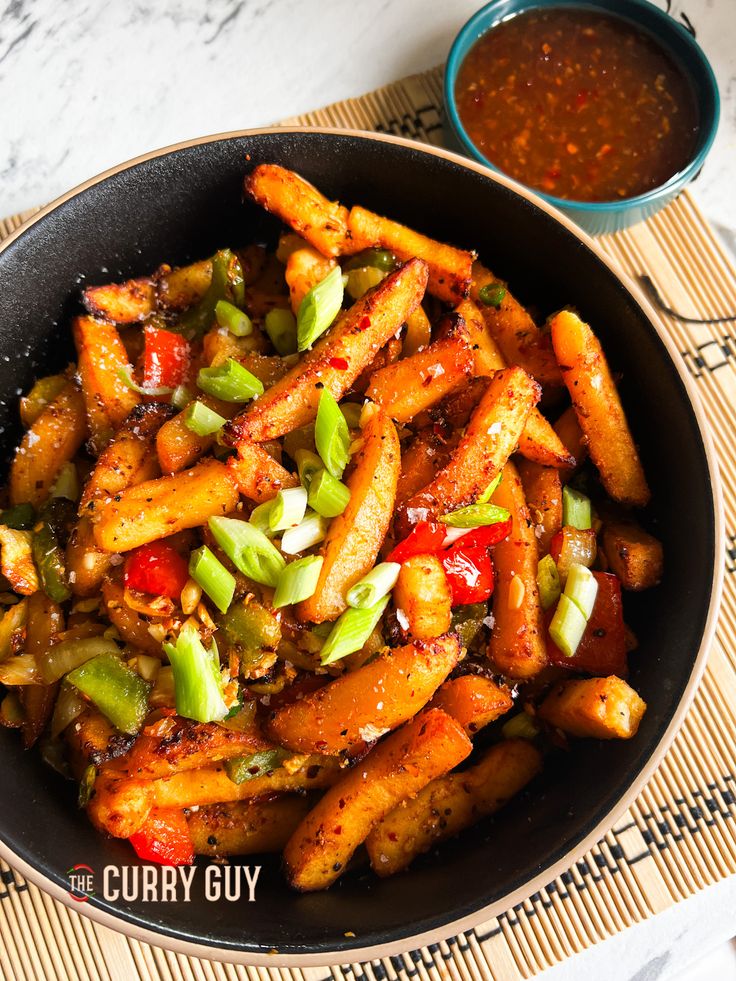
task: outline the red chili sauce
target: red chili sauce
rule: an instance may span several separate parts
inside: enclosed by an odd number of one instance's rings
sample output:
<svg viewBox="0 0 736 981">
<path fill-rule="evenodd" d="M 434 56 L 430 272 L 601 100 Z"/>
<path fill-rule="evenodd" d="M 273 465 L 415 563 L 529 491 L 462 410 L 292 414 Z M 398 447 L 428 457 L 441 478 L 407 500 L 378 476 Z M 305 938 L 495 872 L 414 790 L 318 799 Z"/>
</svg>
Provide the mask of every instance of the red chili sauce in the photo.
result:
<svg viewBox="0 0 736 981">
<path fill-rule="evenodd" d="M 665 50 L 655 40 L 621 18 L 589 11 L 554 7 L 524 12 L 491 29 L 474 44 L 460 67 L 455 92 L 459 117 L 471 140 L 496 167 L 526 185 L 561 198 L 583 201 L 610 201 L 642 194 L 663 184 L 689 162 L 695 147 L 699 123 L 696 99 L 689 81 Z"/>
</svg>

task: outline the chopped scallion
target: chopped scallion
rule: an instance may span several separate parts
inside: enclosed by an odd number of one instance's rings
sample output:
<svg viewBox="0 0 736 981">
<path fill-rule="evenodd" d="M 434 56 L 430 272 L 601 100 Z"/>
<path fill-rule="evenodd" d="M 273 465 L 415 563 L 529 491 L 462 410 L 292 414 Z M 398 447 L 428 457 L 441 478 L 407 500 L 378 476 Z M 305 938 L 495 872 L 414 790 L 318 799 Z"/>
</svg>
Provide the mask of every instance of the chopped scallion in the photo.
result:
<svg viewBox="0 0 736 981">
<path fill-rule="evenodd" d="M 253 333 L 253 325 L 249 316 L 233 304 L 226 300 L 219 300 L 215 307 L 215 315 L 218 325 L 226 329 L 232 334 L 237 337 L 246 337 Z"/>
<path fill-rule="evenodd" d="M 346 598 L 349 606 L 358 609 L 365 609 L 375 606 L 377 602 L 391 591 L 397 580 L 401 567 L 401 563 L 389 562 L 383 562 L 376 566 L 353 586 L 349 590 Z"/>
<path fill-rule="evenodd" d="M 563 517 L 563 526 L 568 526 L 583 530 L 591 529 L 592 524 L 592 512 L 590 499 L 585 495 L 569 486 L 565 486 L 562 493 Z"/>
<path fill-rule="evenodd" d="M 350 499 L 350 491 L 347 486 L 331 475 L 327 469 L 322 469 L 312 478 L 309 489 L 308 500 L 309 505 L 314 511 L 326 518 L 331 518 L 343 513 Z"/>
<path fill-rule="evenodd" d="M 327 389 L 323 389 L 320 398 L 315 425 L 315 440 L 317 450 L 326 468 L 338 480 L 342 475 L 349 459 L 350 435 L 346 420 L 331 392 Z"/>
<path fill-rule="evenodd" d="M 586 567 L 579 563 L 572 563 L 569 569 L 564 593 L 578 608 L 587 620 L 591 617 L 595 603 L 598 590 L 598 583 L 592 572 Z"/>
<path fill-rule="evenodd" d="M 491 525 L 507 521 L 510 515 L 507 509 L 488 503 L 472 504 L 440 517 L 441 522 L 453 527 L 466 528 L 471 528 Z"/>
<path fill-rule="evenodd" d="M 389 601 L 389 597 L 385 596 L 372 607 L 363 609 L 349 608 L 342 614 L 335 623 L 321 650 L 320 655 L 322 665 L 328 665 L 356 651 L 360 650 L 378 623 Z"/>
<path fill-rule="evenodd" d="M 297 327 L 296 320 L 291 310 L 284 308 L 273 308 L 266 313 L 264 327 L 277 353 L 283 357 L 295 354 L 297 350 Z"/>
<path fill-rule="evenodd" d="M 331 326 L 342 306 L 344 292 L 342 278 L 342 272 L 339 266 L 335 266 L 325 278 L 308 292 L 301 302 L 297 317 L 297 342 L 299 351 L 306 350 Z"/>
<path fill-rule="evenodd" d="M 280 573 L 286 564 L 284 558 L 266 536 L 252 524 L 238 519 L 217 516 L 209 519 L 208 525 L 216 541 L 239 571 L 251 579 L 264 585 L 275 587 Z"/>
<path fill-rule="evenodd" d="M 500 472 L 489 485 L 486 489 L 478 498 L 476 503 L 481 504 L 488 503 L 501 482 L 502 478 L 502 472 Z"/>
<path fill-rule="evenodd" d="M 218 652 L 214 643 L 209 651 L 205 649 L 198 631 L 192 622 L 188 621 L 182 629 L 175 644 L 164 643 L 163 648 L 171 663 L 174 678 L 176 710 L 179 715 L 201 722 L 219 721 L 229 713 L 223 697 L 223 685 Z"/>
<path fill-rule="evenodd" d="M 163 386 L 156 387 L 138 385 L 133 378 L 130 366 L 118 368 L 117 376 L 128 388 L 139 394 L 150 397 L 159 397 L 173 394 L 174 388 Z"/>
<path fill-rule="evenodd" d="M 228 610 L 234 594 L 236 582 L 234 577 L 207 546 L 203 545 L 191 553 L 189 564 L 189 574 L 209 597 L 220 611 L 224 613 Z"/>
<path fill-rule="evenodd" d="M 272 604 L 275 609 L 291 604 L 295 604 L 311 597 L 316 590 L 324 558 L 320 556 L 307 556 L 290 563 L 283 569 L 279 577 Z"/>
<path fill-rule="evenodd" d="M 540 728 L 535 719 L 526 712 L 521 712 L 510 719 L 503 725 L 502 730 L 503 737 L 507 739 L 518 738 L 532 740 L 539 734 Z"/>
<path fill-rule="evenodd" d="M 264 390 L 263 383 L 232 357 L 218 367 L 202 368 L 199 372 L 197 378 L 197 384 L 200 389 L 224 401 L 235 403 L 247 401 L 257 395 L 263 394 Z"/>
<path fill-rule="evenodd" d="M 272 534 L 270 526 L 270 516 L 275 504 L 275 498 L 256 506 L 251 513 L 249 519 L 249 523 L 253 525 L 266 536 L 270 538 Z"/>
<path fill-rule="evenodd" d="M 297 465 L 300 480 L 303 486 L 308 490 L 314 477 L 324 466 L 321 459 L 317 454 L 305 449 L 299 449 L 295 451 L 295 461 Z"/>
<path fill-rule="evenodd" d="M 295 488 L 288 488 L 278 492 L 269 516 L 269 524 L 271 532 L 283 531 L 298 526 L 304 518 L 307 505 L 307 490 L 302 486 Z"/>
<path fill-rule="evenodd" d="M 186 385 L 182 384 L 175 388 L 171 396 L 171 404 L 180 409 L 184 409 L 192 400 L 194 396 L 190 389 Z"/>
<path fill-rule="evenodd" d="M 284 532 L 281 542 L 281 551 L 290 555 L 300 553 L 322 541 L 326 535 L 328 523 L 323 517 L 312 511 L 308 511 L 304 519 L 299 525 Z"/>
<path fill-rule="evenodd" d="M 552 640 L 566 657 L 572 657 L 580 643 L 587 625 L 587 620 L 575 603 L 563 593 L 560 597 L 556 610 L 549 626 L 549 633 Z"/>
<path fill-rule="evenodd" d="M 184 413 L 184 420 L 186 427 L 199 436 L 203 437 L 217 433 L 228 420 L 198 400 L 188 406 Z"/>
<path fill-rule="evenodd" d="M 542 608 L 546 610 L 552 607 L 559 598 L 562 591 L 560 579 L 557 567 L 552 556 L 547 554 L 538 562 L 537 581 Z"/>
</svg>

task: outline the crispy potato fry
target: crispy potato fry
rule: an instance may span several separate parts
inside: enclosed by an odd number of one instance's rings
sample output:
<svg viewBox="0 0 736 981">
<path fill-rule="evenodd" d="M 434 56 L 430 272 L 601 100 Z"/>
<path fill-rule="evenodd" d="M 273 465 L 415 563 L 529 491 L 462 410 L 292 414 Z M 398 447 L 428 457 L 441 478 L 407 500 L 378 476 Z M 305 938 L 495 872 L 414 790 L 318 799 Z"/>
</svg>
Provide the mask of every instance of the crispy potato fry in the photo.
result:
<svg viewBox="0 0 736 981">
<path fill-rule="evenodd" d="M 635 736 L 647 705 L 625 681 L 613 675 L 606 678 L 596 678 L 568 681 L 556 685 L 538 709 L 538 717 L 553 726 L 571 735 L 583 738 L 611 739 L 615 738 L 628 739 Z"/>
<path fill-rule="evenodd" d="M 124 490 L 102 508 L 95 529 L 95 541 L 99 547 L 110 552 L 125 552 L 138 546 L 206 523 L 210 516 L 228 514 L 238 504 L 238 490 L 226 465 L 209 458 L 193 468 L 171 476 L 148 481 Z"/>
<path fill-rule="evenodd" d="M 447 302 L 456 303 L 468 294 L 472 271 L 473 253 L 439 242 L 361 207 L 357 206 L 351 209 L 348 218 L 348 231 L 352 241 L 350 251 L 355 252 L 376 246 L 392 251 L 403 261 L 411 260 L 416 257 L 425 261 L 429 269 L 428 291 Z"/>
<path fill-rule="evenodd" d="M 606 491 L 614 500 L 636 506 L 646 506 L 651 495 L 616 387 L 600 344 L 590 327 L 569 311 L 562 311 L 551 320 L 551 330 L 555 353 L 562 368 L 564 380 L 570 394 L 579 424 L 587 440 L 588 451 L 599 472 Z"/>
<path fill-rule="evenodd" d="M 499 282 L 479 261 L 473 263 L 473 279 L 470 295 L 479 308 L 493 338 L 500 348 L 507 363 L 520 366 L 544 386 L 562 386 L 563 380 L 551 346 L 549 336 L 538 328 L 528 313 L 507 289 L 504 297 L 498 307 L 484 305 L 478 293 L 486 285 Z"/>
<path fill-rule="evenodd" d="M 260 733 L 255 723 L 244 730 L 229 729 L 216 723 L 201 723 L 178 717 L 173 721 L 172 729 L 163 737 L 140 734 L 130 752 L 116 762 L 116 769 L 125 770 L 130 777 L 154 779 L 211 765 L 240 756 L 248 756 L 259 750 L 268 748 L 272 745 Z"/>
<path fill-rule="evenodd" d="M 263 383 L 265 388 L 269 388 L 286 375 L 289 369 L 281 357 L 263 354 L 257 351 L 251 351 L 240 355 L 238 359 L 241 364 Z"/>
<path fill-rule="evenodd" d="M 155 795 L 155 781 L 131 778 L 113 769 L 103 769 L 97 775 L 92 796 L 87 806 L 87 813 L 93 825 L 101 832 L 106 833 L 114 837 L 127 838 L 142 828 L 154 805 Z"/>
<path fill-rule="evenodd" d="M 407 318 L 403 341 L 402 352 L 404 357 L 410 357 L 428 345 L 431 339 L 431 326 L 428 316 L 420 304 Z"/>
<path fill-rule="evenodd" d="M 344 512 L 332 520 L 322 547 L 323 562 L 315 594 L 295 607 L 297 618 L 303 622 L 322 622 L 334 619 L 347 608 L 346 595 L 348 590 L 373 567 L 387 531 L 393 512 L 400 465 L 400 447 L 394 423 L 379 409 L 367 420 L 362 430 L 363 445 L 355 457 L 355 465 L 347 481 L 351 497 Z"/>
<path fill-rule="evenodd" d="M 405 800 L 376 825 L 365 842 L 373 870 L 382 877 L 391 875 L 405 868 L 419 855 L 497 811 L 522 789 L 541 770 L 542 758 L 538 750 L 526 740 L 506 740 L 488 749 L 478 763 L 461 772 L 450 773 L 431 782 L 412 800 Z"/>
<path fill-rule="evenodd" d="M 359 668 L 343 675 L 319 689 L 275 711 L 266 725 L 267 734 L 280 744 L 295 751 L 338 754 L 371 740 L 411 718 L 424 706 L 460 659 L 461 649 L 456 635 L 449 634 L 432 641 L 417 641 L 387 652 Z"/>
<path fill-rule="evenodd" d="M 565 483 L 585 461 L 588 455 L 587 441 L 581 429 L 573 406 L 569 406 L 556 421 L 553 428 L 558 437 L 569 452 L 574 462 L 561 468 L 561 478 Z"/>
<path fill-rule="evenodd" d="M 328 388 L 337 400 L 341 399 L 381 347 L 385 345 L 420 302 L 426 286 L 427 268 L 421 260 L 413 260 L 389 276 L 355 303 L 301 361 L 246 410 L 229 424 L 227 431 L 234 445 L 241 439 L 259 442 L 275 438 L 313 421 L 316 415 L 322 388 Z M 342 361 L 348 362 L 347 370 L 342 368 Z"/>
<path fill-rule="evenodd" d="M 29 502 L 38 508 L 48 497 L 54 482 L 63 464 L 72 459 L 82 444 L 88 432 L 83 396 L 73 382 L 68 382 L 59 394 L 38 417 L 23 438 L 12 462 L 9 481 L 9 495 L 11 505 Z"/>
<path fill-rule="evenodd" d="M 393 592 L 393 600 L 398 616 L 400 610 L 407 622 L 403 628 L 408 640 L 428 640 L 446 633 L 450 628 L 452 616 L 452 594 L 441 563 L 435 555 L 415 555 L 402 564 Z"/>
<path fill-rule="evenodd" d="M 163 653 L 161 642 L 155 639 L 148 630 L 149 622 L 138 613 L 130 608 L 124 601 L 124 590 L 121 583 L 113 579 L 105 579 L 102 585 L 102 596 L 104 609 L 110 621 L 116 628 L 124 641 L 138 651 L 163 659 Z"/>
<path fill-rule="evenodd" d="M 289 290 L 292 311 L 297 314 L 302 301 L 308 292 L 326 277 L 336 264 L 335 259 L 327 258 L 314 248 L 308 246 L 294 250 L 289 256 L 286 263 L 285 277 Z"/>
<path fill-rule="evenodd" d="M 208 805 L 188 813 L 187 820 L 195 854 L 219 857 L 269 853 L 281 851 L 312 805 L 308 797 L 292 794 L 269 800 L 260 800 Z"/>
<path fill-rule="evenodd" d="M 100 766 L 127 752 L 135 737 L 121 733 L 96 709 L 89 706 L 70 724 L 64 729 L 64 738 L 67 744 L 69 761 L 72 773 L 79 780 L 88 765 Z"/>
<path fill-rule="evenodd" d="M 180 412 L 161 426 L 156 438 L 156 448 L 161 471 L 165 474 L 173 474 L 192 466 L 215 442 L 215 436 L 199 436 L 186 425 L 185 412 Z M 240 404 L 224 402 L 209 395 L 201 394 L 198 400 L 225 418 L 233 418 L 241 408 Z"/>
<path fill-rule="evenodd" d="M 299 486 L 298 476 L 289 472 L 276 461 L 261 445 L 243 440 L 238 445 L 237 455 L 229 458 L 227 462 L 228 469 L 241 495 L 257 503 L 262 503 L 274 498 L 280 490 Z"/>
<path fill-rule="evenodd" d="M 482 676 L 468 674 L 444 682 L 437 691 L 429 704 L 429 708 L 440 708 L 461 724 L 468 735 L 472 735 L 488 724 L 511 710 L 513 706 L 513 698 L 509 690 Z"/>
<path fill-rule="evenodd" d="M 494 503 L 509 510 L 512 520 L 512 528 L 508 537 L 494 546 L 494 563 L 496 570 L 496 584 L 493 596 L 493 608 L 494 623 L 489 644 L 488 655 L 496 670 L 510 678 L 523 679 L 532 677 L 544 668 L 547 661 L 542 610 L 536 578 L 539 552 L 533 522 L 530 516 L 519 475 L 514 465 L 509 462 L 504 469 L 502 480 L 491 499 Z"/>
<path fill-rule="evenodd" d="M 90 316 L 120 324 L 129 324 L 136 323 L 144 319 L 156 308 L 156 283 L 151 277 L 140 277 L 118 283 L 87 287 L 83 292 L 82 300 Z"/>
<path fill-rule="evenodd" d="M 552 467 L 545 467 L 527 460 L 519 460 L 518 470 L 522 483 L 524 494 L 537 537 L 539 555 L 548 553 L 551 539 L 562 528 L 562 484 L 559 471 Z"/>
<path fill-rule="evenodd" d="M 33 747 L 44 730 L 51 716 L 59 687 L 59 682 L 51 685 L 31 685 L 19 687 L 18 692 L 24 713 L 24 718 L 21 726 L 24 746 L 27 750 Z"/>
<path fill-rule="evenodd" d="M 340 255 L 345 249 L 348 236 L 348 212 L 346 208 L 325 198 L 315 187 L 293 172 L 272 164 L 260 164 L 244 178 L 244 188 L 247 196 L 288 225 L 323 255 L 328 257 Z"/>
<path fill-rule="evenodd" d="M 637 591 L 647 589 L 657 585 L 661 580 L 663 572 L 663 549 L 660 541 L 631 520 L 605 521 L 602 536 L 602 548 L 611 570 L 617 575 L 625 589 Z"/>
<path fill-rule="evenodd" d="M 405 423 L 437 403 L 471 376 L 473 371 L 473 354 L 463 322 L 448 336 L 436 341 L 417 353 L 385 367 L 375 373 L 366 392 L 367 397 L 383 407 L 396 422 Z"/>
<path fill-rule="evenodd" d="M 36 592 L 40 587 L 39 579 L 34 562 L 32 550 L 32 540 L 33 536 L 31 531 L 13 529 L 4 525 L 0 525 L 0 570 L 7 580 L 13 590 L 20 595 L 29 596 Z"/>
<path fill-rule="evenodd" d="M 401 470 L 397 486 L 396 505 L 401 505 L 434 480 L 438 470 L 445 466 L 449 458 L 451 449 L 430 427 L 419 432 L 403 452 L 401 459 Z"/>
<path fill-rule="evenodd" d="M 193 305 L 203 298 L 211 283 L 212 277 L 212 261 L 210 257 L 185 266 L 173 269 L 169 267 L 162 267 L 157 274 L 158 286 L 158 303 L 167 310 L 182 311 Z"/>
<path fill-rule="evenodd" d="M 402 341 L 393 336 L 376 354 L 372 360 L 362 371 L 350 388 L 348 394 L 363 396 L 370 384 L 373 377 L 376 373 L 398 361 L 402 354 Z"/>
<path fill-rule="evenodd" d="M 293 887 L 303 892 L 326 888 L 338 878 L 356 849 L 368 836 L 373 826 L 384 817 L 402 800 L 412 797 L 430 782 L 454 767 L 470 753 L 471 743 L 458 723 L 441 710 L 434 709 L 414 719 L 375 748 L 324 796 L 298 827 L 284 849 L 284 861 L 287 878 Z"/>
<path fill-rule="evenodd" d="M 84 487 L 79 506 L 79 513 L 94 517 L 97 501 L 113 497 L 124 489 L 159 476 L 158 462 L 154 451 L 156 436 L 160 428 L 176 412 L 172 406 L 158 403 L 138 404 L 123 423 L 113 439 L 101 453 L 89 479 Z"/>
<path fill-rule="evenodd" d="M 104 579 L 111 567 L 111 554 L 96 547 L 92 519 L 83 515 L 72 530 L 65 552 L 65 559 L 68 583 L 72 593 L 78 597 L 90 597 L 98 593 Z"/>
<path fill-rule="evenodd" d="M 434 518 L 476 501 L 501 470 L 516 446 L 531 409 L 539 397 L 539 385 L 518 366 L 496 372 L 468 423 L 465 433 L 447 465 L 439 472 L 433 481 L 402 505 L 398 513 L 398 527 L 403 533 L 417 520 Z"/>
<path fill-rule="evenodd" d="M 139 395 L 125 384 L 119 376 L 120 369 L 130 369 L 125 348 L 115 327 L 111 324 L 88 317 L 77 317 L 73 324 L 74 338 L 78 354 L 78 371 L 87 414 L 91 443 L 99 453 L 140 400 Z"/>
</svg>

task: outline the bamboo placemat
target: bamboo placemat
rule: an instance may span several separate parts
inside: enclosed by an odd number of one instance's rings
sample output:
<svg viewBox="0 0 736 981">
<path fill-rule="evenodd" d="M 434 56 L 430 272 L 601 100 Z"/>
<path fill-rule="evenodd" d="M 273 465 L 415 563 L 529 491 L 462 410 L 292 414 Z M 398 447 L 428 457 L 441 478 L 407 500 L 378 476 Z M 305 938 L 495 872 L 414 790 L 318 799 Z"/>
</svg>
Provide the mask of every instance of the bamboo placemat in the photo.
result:
<svg viewBox="0 0 736 981">
<path fill-rule="evenodd" d="M 727 529 L 726 582 L 717 635 L 695 701 L 677 738 L 652 780 L 624 817 L 574 867 L 515 908 L 447 942 L 370 963 L 300 970 L 245 968 L 176 955 L 103 928 L 54 901 L 2 864 L 0 870 L 0 935 L 4 948 L 0 969 L 5 978 L 95 981 L 194 981 L 256 981 L 409 981 L 466 981 L 477 978 L 504 981 L 525 979 L 589 946 L 648 917 L 736 871 L 736 462 L 733 451 L 736 428 L 736 340 L 732 325 L 688 325 L 662 313 L 659 323 L 672 336 L 696 382 L 713 432 L 723 477 Z M 601 240 L 605 249 L 634 277 L 647 272 L 667 305 L 690 317 L 721 318 L 736 311 L 736 271 L 691 197 L 687 193 L 644 224 Z M 441 71 L 435 70 L 397 82 L 374 92 L 284 122 L 289 124 L 338 126 L 387 132 L 431 143 L 440 144 Z M 10 234 L 30 212 L 0 222 L 0 239 Z"/>
</svg>

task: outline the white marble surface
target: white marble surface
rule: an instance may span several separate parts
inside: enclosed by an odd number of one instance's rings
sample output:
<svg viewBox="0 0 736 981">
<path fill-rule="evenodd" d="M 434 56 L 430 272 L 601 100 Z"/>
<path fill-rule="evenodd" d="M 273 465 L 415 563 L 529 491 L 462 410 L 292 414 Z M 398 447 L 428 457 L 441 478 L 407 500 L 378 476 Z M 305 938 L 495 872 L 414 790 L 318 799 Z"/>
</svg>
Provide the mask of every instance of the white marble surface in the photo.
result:
<svg viewBox="0 0 736 981">
<path fill-rule="evenodd" d="M 401 76 L 442 62 L 458 27 L 482 4 L 477 0 L 259 0 L 117 0 L 5 0 L 0 19 L 0 214 L 8 214 L 46 201 L 104 169 L 147 150 L 208 133 L 259 125 L 362 92 Z M 736 239 L 736 187 L 730 176 L 736 154 L 736 0 L 672 0 L 672 14 L 689 18 L 713 64 L 725 100 L 717 145 L 694 188 L 709 217 Z"/>
<path fill-rule="evenodd" d="M 102 4 L 93 0 L 0 0 L 0 215 L 9 214 L 49 200 L 99 171 L 153 148 L 200 135 L 263 124 L 366 91 L 397 78 L 441 63 L 458 28 L 480 5 L 480 0 L 213 0 L 118 0 Z M 733 934 L 736 882 L 718 887 L 549 971 L 549 981 L 597 978 L 601 981 L 736 979 L 736 954 L 726 945 L 681 977 L 678 970 Z M 672 15 L 688 17 L 714 66 L 724 101 L 717 144 L 693 190 L 708 215 L 736 246 L 736 182 L 732 181 L 736 144 L 736 0 L 672 0 Z"/>
</svg>

